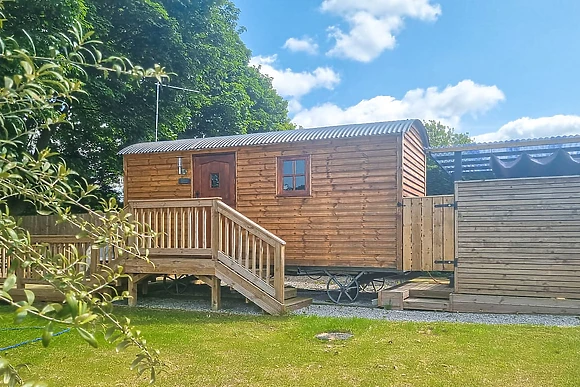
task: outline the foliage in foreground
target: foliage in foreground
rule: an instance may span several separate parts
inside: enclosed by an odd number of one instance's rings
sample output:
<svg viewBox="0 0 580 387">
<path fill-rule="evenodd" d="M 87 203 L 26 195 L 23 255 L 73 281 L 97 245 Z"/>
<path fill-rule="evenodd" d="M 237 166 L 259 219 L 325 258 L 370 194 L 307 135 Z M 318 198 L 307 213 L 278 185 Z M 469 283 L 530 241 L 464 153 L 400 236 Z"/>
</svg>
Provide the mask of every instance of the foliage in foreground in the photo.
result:
<svg viewBox="0 0 580 387">
<path fill-rule="evenodd" d="M 149 342 L 164 353 L 169 372 L 158 380 L 159 386 L 337 386 L 400 386 L 451 387 L 482 386 L 523 387 L 576 386 L 580 376 L 580 328 L 500 325 L 392 322 L 360 319 L 304 317 L 234 316 L 203 313 L 141 309 L 119 310 L 141 327 Z M 56 338 L 49 355 L 37 343 L 8 352 L 11 358 L 35 364 L 31 376 L 50 372 L 48 381 L 55 386 L 142 386 L 145 381 L 132 375 L 125 365 L 124 356 L 109 353 L 112 347 L 103 342 L 99 349 L 93 350 L 80 343 L 78 337 L 69 333 Z M 331 331 L 351 332 L 355 335 L 347 341 L 320 341 L 315 338 L 316 334 Z M 10 320 L 0 310 L 0 328 L 10 325 Z M 34 337 L 33 332 L 21 332 L 19 339 Z M 82 374 L 67 372 L 68 367 L 83 370 Z M 0 339 L 0 346 L 14 343 Z"/>
<path fill-rule="evenodd" d="M 168 76 L 160 66 L 148 69 L 133 65 L 129 60 L 122 57 L 104 57 L 97 48 L 100 44 L 78 24 L 67 34 L 44 38 L 53 43 L 46 54 L 37 53 L 33 38 L 28 35 L 25 41 L 18 41 L 0 29 L 0 65 L 5 70 L 0 93 L 0 249 L 11 257 L 10 272 L 0 291 L 0 300 L 15 308 L 15 323 L 21 323 L 29 314 L 38 317 L 46 324 L 42 336 L 42 345 L 49 346 L 57 325 L 69 327 L 92 347 L 98 347 L 97 332 L 102 332 L 109 343 L 114 343 L 119 351 L 131 346 L 138 348 L 133 366 L 140 373 L 147 371 L 153 381 L 160 363 L 156 352 L 148 347 L 140 332 L 132 326 L 129 319 L 118 320 L 112 313 L 112 302 L 122 299 L 109 285 L 122 278 L 122 268 L 101 267 L 101 274 L 93 273 L 87 279 L 86 270 L 86 252 L 72 250 L 65 253 L 53 253 L 44 246 L 33 245 L 29 234 L 20 227 L 10 212 L 9 200 L 18 198 L 31 204 L 39 214 L 57 214 L 62 221 L 71 223 L 81 230 L 79 237 L 88 237 L 95 241 L 94 248 L 105 247 L 124 258 L 139 257 L 141 253 L 137 248 L 136 241 L 147 236 L 138 232 L 144 229 L 130 220 L 130 215 L 119 208 L 114 200 L 102 203 L 103 211 L 97 213 L 82 204 L 97 188 L 87 184 L 47 149 L 40 150 L 31 145 L 35 137 L 55 126 L 72 127 L 65 110 L 83 93 L 84 80 L 90 70 L 104 75 L 113 74 L 139 82 L 147 77 L 161 81 Z M 15 302 L 10 294 L 17 284 L 16 272 L 29 271 L 42 278 L 64 295 L 66 302 L 49 304 L 40 309 L 33 305 L 35 296 L 32 291 L 25 289 L 26 300 Z M 7 358 L 0 357 L 0 384 L 33 386 L 35 382 L 25 382 L 19 373 L 23 368 L 10 363 Z M 70 213 L 74 206 L 92 214 L 94 223 L 88 223 Z M 6 1 L 0 0 L 0 12 Z M 104 290 L 111 290 L 113 295 L 107 295 Z"/>
</svg>

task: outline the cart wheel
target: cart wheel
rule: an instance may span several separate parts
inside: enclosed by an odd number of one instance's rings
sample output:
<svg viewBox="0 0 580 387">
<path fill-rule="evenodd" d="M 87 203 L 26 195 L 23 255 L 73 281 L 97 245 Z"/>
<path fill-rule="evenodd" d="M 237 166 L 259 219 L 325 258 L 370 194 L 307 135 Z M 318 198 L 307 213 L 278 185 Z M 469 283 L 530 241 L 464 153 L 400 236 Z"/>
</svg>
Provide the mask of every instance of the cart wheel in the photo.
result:
<svg viewBox="0 0 580 387">
<path fill-rule="evenodd" d="M 163 280 L 163 285 L 165 290 L 171 294 L 177 295 L 182 294 L 185 292 L 188 286 L 189 276 L 185 275 L 164 275 Z"/>
<path fill-rule="evenodd" d="M 382 277 L 381 278 L 377 278 L 372 280 L 369 282 L 362 284 L 361 283 L 360 289 L 361 291 L 365 291 L 372 292 L 376 293 L 383 289 L 385 285 L 385 279 L 386 278 Z"/>
<path fill-rule="evenodd" d="M 327 294 L 330 299 L 335 303 L 346 302 L 353 302 L 357 299 L 359 292 L 359 284 L 357 279 L 353 275 L 341 276 L 340 277 L 333 275 L 331 275 L 328 280 L 327 285 Z"/>
</svg>

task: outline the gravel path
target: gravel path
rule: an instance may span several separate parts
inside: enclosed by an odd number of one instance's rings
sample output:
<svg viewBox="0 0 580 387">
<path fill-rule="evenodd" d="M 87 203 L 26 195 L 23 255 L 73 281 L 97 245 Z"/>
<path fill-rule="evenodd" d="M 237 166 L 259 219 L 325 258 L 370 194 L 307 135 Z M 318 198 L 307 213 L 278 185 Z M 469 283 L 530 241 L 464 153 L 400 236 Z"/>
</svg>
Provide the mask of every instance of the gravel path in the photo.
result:
<svg viewBox="0 0 580 387">
<path fill-rule="evenodd" d="M 580 319 L 575 316 L 532 315 L 495 314 L 455 313 L 419 311 L 408 311 L 386 310 L 378 308 L 355 306 L 338 306 L 333 304 L 323 305 L 317 304 L 292 312 L 292 314 L 299 315 L 348 318 L 352 317 L 391 321 L 434 322 L 450 322 L 496 324 L 525 324 L 547 326 L 558 326 L 565 327 L 580 326 Z M 184 298 L 180 299 L 172 298 L 142 297 L 138 303 L 138 307 L 160 309 L 171 309 L 207 312 L 211 311 L 209 300 Z M 245 303 L 243 299 L 237 298 L 227 299 L 223 298 L 221 313 L 243 315 L 263 315 L 261 309 L 251 303 Z"/>
</svg>

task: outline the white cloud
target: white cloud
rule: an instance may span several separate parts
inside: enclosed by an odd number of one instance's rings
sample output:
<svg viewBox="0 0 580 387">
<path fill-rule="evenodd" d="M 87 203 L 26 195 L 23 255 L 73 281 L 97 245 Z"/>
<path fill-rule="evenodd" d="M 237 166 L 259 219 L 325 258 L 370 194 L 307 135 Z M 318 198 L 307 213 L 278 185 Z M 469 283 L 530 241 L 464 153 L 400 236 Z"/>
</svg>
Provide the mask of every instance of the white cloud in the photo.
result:
<svg viewBox="0 0 580 387">
<path fill-rule="evenodd" d="M 350 29 L 347 33 L 337 26 L 329 27 L 328 32 L 330 37 L 336 40 L 334 47 L 328 51 L 327 55 L 347 58 L 362 62 L 369 62 L 376 58 L 386 49 L 393 49 L 396 44 L 396 35 L 403 27 L 405 18 L 412 18 L 424 21 L 434 21 L 441 13 L 441 7 L 437 4 L 431 4 L 430 0 L 324 0 L 321 6 L 322 11 L 340 15 L 349 25 Z"/>
<path fill-rule="evenodd" d="M 319 67 L 310 72 L 296 72 L 288 68 L 284 69 L 276 68 L 275 63 L 277 59 L 276 55 L 270 56 L 258 56 L 251 58 L 250 65 L 256 66 L 260 66 L 260 72 L 271 77 L 273 86 L 281 96 L 298 100 L 301 97 L 318 88 L 323 88 L 331 90 L 340 83 L 340 76 L 331 67 Z"/>
<path fill-rule="evenodd" d="M 580 116 L 572 115 L 554 115 L 556 116 L 535 118 L 525 117 L 509 122 L 501 127 L 498 131 L 475 136 L 474 139 L 477 142 L 486 142 L 501 141 L 513 139 L 523 139 L 567 135 L 580 134 Z"/>
<path fill-rule="evenodd" d="M 470 80 L 464 80 L 455 85 L 450 85 L 440 91 L 435 87 L 424 89 L 409 90 L 401 100 L 391 96 L 377 96 L 368 100 L 364 100 L 353 106 L 342 108 L 336 105 L 328 103 L 300 111 L 292 118 L 296 124 L 306 127 L 313 127 L 351 123 L 357 123 L 383 121 L 412 118 L 429 119 L 434 119 L 455 127 L 459 127 L 461 119 L 466 114 L 476 115 L 483 113 L 492 108 L 505 99 L 504 93 L 496 86 L 489 86 L 477 84 Z"/>
<path fill-rule="evenodd" d="M 287 49 L 293 52 L 304 52 L 313 55 L 318 52 L 318 45 L 311 38 L 305 37 L 301 39 L 294 38 L 292 37 L 287 40 L 284 45 L 283 48 Z"/>
</svg>

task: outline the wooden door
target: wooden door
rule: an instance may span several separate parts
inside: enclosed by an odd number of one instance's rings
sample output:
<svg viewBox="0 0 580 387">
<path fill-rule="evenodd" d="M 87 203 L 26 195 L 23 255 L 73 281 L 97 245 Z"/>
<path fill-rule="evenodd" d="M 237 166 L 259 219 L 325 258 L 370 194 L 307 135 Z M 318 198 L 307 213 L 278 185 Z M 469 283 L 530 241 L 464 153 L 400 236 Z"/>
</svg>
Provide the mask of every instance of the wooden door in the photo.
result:
<svg viewBox="0 0 580 387">
<path fill-rule="evenodd" d="M 232 153 L 228 154 L 223 154 L 200 156 L 195 156 L 193 161 L 194 169 L 193 196 L 198 198 L 217 197 L 221 197 L 223 202 L 230 206 L 235 208 L 236 202 L 235 175 L 235 154 Z"/>
</svg>

